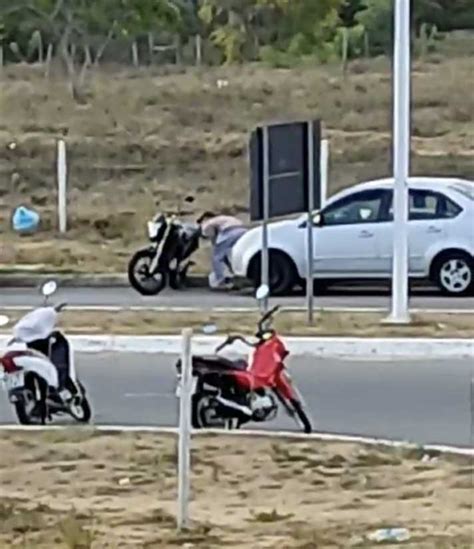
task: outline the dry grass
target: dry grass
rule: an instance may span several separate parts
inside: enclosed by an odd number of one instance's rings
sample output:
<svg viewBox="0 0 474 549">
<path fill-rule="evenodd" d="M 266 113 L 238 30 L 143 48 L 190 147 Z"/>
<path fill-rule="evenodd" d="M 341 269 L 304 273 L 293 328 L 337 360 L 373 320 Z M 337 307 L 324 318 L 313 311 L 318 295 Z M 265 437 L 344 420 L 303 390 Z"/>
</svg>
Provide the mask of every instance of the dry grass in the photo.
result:
<svg viewBox="0 0 474 549">
<path fill-rule="evenodd" d="M 168 548 L 181 547 L 208 549 L 222 547 L 266 549 L 305 549 L 373 546 L 365 536 L 379 527 L 400 526 L 410 529 L 411 540 L 402 546 L 417 549 L 468 548 L 472 539 L 472 462 L 468 458 L 439 456 L 428 462 L 422 461 L 423 451 L 388 450 L 352 444 L 257 439 L 234 439 L 226 435 L 199 437 L 192 442 L 192 529 L 179 535 L 175 530 L 176 496 L 176 443 L 172 437 L 148 434 L 102 434 L 83 431 L 52 431 L 45 433 L 4 433 L 0 442 L 0 546 L 42 549 Z"/>
<path fill-rule="evenodd" d="M 381 323 L 386 316 L 382 313 L 323 312 L 316 314 L 314 326 L 307 326 L 306 313 L 300 312 L 282 312 L 276 317 L 275 328 L 282 334 L 288 336 L 337 336 L 360 337 L 410 337 L 471 338 L 474 331 L 474 314 L 437 314 L 421 313 L 413 315 L 412 324 L 395 326 Z M 199 334 L 205 324 L 216 324 L 218 336 L 238 331 L 249 335 L 255 332 L 259 316 L 257 312 L 235 313 L 225 313 L 205 311 L 175 312 L 131 311 L 122 310 L 111 312 L 64 311 L 61 316 L 61 326 L 71 334 L 101 334 L 105 333 L 142 335 L 177 334 L 185 327 L 191 327 Z M 18 320 L 22 314 L 17 311 L 2 310 L 2 314 L 8 314 L 13 321 Z"/>
<path fill-rule="evenodd" d="M 2 235 L 11 263 L 37 263 L 60 269 L 108 271 L 124 270 L 129 252 L 144 240 L 144 221 L 158 208 L 176 212 L 180 197 L 190 193 L 198 196 L 195 205 L 184 212 L 188 216 L 209 208 L 246 216 L 248 197 L 248 170 L 246 152 L 249 130 L 262 121 L 322 116 L 331 142 L 331 192 L 363 179 L 387 176 L 390 169 L 390 132 L 391 80 L 389 63 L 382 58 L 369 62 L 356 62 L 345 80 L 338 66 L 308 67 L 285 70 L 253 66 L 173 72 L 155 69 L 137 71 L 110 69 L 91 75 L 89 105 L 79 107 L 70 99 L 63 79 L 44 80 L 40 68 L 21 66 L 5 68 L 0 90 L 0 147 L 4 156 L 0 171 L 0 227 L 6 231 L 12 204 L 31 203 L 43 213 L 43 232 L 34 239 Z M 413 173 L 470 176 L 474 173 L 473 126 L 474 96 L 466 91 L 473 82 L 471 57 L 436 58 L 414 65 L 414 105 Z M 55 240 L 54 189 L 54 139 L 66 132 L 70 150 L 70 212 L 72 229 L 67 240 Z M 227 77 L 230 86 L 218 90 L 216 80 Z M 10 141 L 17 144 L 15 151 L 8 148 Z"/>
</svg>

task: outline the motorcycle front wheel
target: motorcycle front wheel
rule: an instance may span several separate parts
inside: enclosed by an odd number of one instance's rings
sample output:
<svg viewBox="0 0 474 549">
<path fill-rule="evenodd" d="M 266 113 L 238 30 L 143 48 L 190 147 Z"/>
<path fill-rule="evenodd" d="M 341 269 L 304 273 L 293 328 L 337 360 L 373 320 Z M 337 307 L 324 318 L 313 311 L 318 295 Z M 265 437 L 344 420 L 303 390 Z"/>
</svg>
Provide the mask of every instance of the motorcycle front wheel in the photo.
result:
<svg viewBox="0 0 474 549">
<path fill-rule="evenodd" d="M 292 399 L 291 402 L 293 409 L 303 428 L 304 433 L 309 434 L 312 432 L 312 426 L 310 421 L 301 404 L 298 400 Z"/>
<path fill-rule="evenodd" d="M 90 422 L 92 415 L 92 410 L 90 404 L 88 400 L 84 386 L 78 381 L 79 393 L 74 396 L 71 402 L 68 407 L 68 412 L 73 419 L 79 423 L 85 424 Z"/>
<path fill-rule="evenodd" d="M 128 266 L 128 278 L 131 285 L 136 291 L 145 296 L 151 296 L 159 294 L 167 285 L 167 274 L 160 270 L 150 275 L 150 267 L 155 255 L 155 251 L 150 249 L 143 249 L 136 252 L 132 257 Z"/>
<path fill-rule="evenodd" d="M 69 413 L 73 419 L 79 423 L 89 423 L 92 415 L 91 407 L 86 396 L 83 397 L 76 397 L 78 401 L 73 401 L 69 407 Z"/>
</svg>

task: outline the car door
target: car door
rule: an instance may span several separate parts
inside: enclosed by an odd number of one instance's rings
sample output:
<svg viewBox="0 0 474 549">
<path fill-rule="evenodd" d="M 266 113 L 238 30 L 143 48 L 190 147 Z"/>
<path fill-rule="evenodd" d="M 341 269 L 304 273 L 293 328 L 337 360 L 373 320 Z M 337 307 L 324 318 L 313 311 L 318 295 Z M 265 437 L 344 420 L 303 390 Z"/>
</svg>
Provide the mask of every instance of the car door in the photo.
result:
<svg viewBox="0 0 474 549">
<path fill-rule="evenodd" d="M 314 267 L 316 276 L 342 277 L 371 276 L 379 271 L 379 263 L 378 242 L 380 226 L 387 218 L 390 195 L 388 191 L 383 189 L 372 189 L 353 193 L 344 197 L 330 205 L 321 212 L 321 225 L 314 228 Z"/>
<path fill-rule="evenodd" d="M 448 234 L 450 221 L 461 212 L 461 208 L 442 193 L 426 189 L 412 188 L 409 192 L 409 267 L 410 273 L 417 274 L 427 273 L 428 267 L 427 258 L 432 247 L 438 247 L 441 240 L 446 239 Z"/>
<path fill-rule="evenodd" d="M 409 215 L 408 238 L 409 262 L 409 272 L 413 275 L 426 275 L 428 268 L 427 257 L 432 246 L 437 246 L 440 240 L 446 238 L 447 232 L 447 224 L 461 212 L 461 208 L 446 196 L 439 192 L 421 188 L 411 187 L 409 191 Z M 379 243 L 383 270 L 389 275 L 391 274 L 393 257 L 393 230 L 387 230 L 380 237 Z M 388 216 L 393 221 L 393 204 L 391 198 Z"/>
</svg>

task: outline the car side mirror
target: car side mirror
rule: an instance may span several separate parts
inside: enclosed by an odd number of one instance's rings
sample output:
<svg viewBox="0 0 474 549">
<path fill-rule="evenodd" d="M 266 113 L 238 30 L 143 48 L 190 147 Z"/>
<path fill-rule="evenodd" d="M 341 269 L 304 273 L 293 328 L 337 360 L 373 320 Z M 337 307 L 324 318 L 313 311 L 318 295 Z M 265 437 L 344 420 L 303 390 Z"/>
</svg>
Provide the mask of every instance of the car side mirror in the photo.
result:
<svg viewBox="0 0 474 549">
<path fill-rule="evenodd" d="M 324 224 L 324 217 L 323 213 L 319 212 L 313 218 L 313 225 L 317 227 L 322 227 Z"/>
<path fill-rule="evenodd" d="M 312 226 L 315 227 L 322 227 L 324 224 L 324 218 L 323 213 L 319 212 L 315 214 L 314 214 L 312 218 Z M 302 229 L 307 228 L 308 224 L 308 220 L 304 219 L 298 226 L 298 228 Z"/>
</svg>

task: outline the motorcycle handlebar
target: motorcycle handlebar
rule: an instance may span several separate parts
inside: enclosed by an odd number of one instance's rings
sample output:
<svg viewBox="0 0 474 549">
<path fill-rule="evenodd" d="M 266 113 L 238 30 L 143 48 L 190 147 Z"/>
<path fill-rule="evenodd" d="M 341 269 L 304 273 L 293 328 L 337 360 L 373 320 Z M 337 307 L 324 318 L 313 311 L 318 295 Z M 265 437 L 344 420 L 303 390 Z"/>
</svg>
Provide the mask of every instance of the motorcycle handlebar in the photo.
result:
<svg viewBox="0 0 474 549">
<path fill-rule="evenodd" d="M 215 352 L 216 354 L 223 350 L 226 347 L 238 341 L 242 342 L 250 347 L 255 347 L 258 343 L 256 344 L 251 342 L 244 337 L 240 335 L 229 335 L 223 343 L 216 347 Z M 257 337 L 261 340 L 261 334 L 265 331 L 263 325 L 266 321 L 273 317 L 276 312 L 281 308 L 277 305 L 264 314 L 258 323 L 258 332 Z"/>
<path fill-rule="evenodd" d="M 59 313 L 60 312 L 65 309 L 64 308 L 68 305 L 65 303 L 61 303 L 59 304 L 54 306 L 55 311 Z"/>
<path fill-rule="evenodd" d="M 259 332 L 263 332 L 263 324 L 272 317 L 273 317 L 275 313 L 281 308 L 277 305 L 264 314 L 261 319 L 260 319 L 258 324 Z"/>
<path fill-rule="evenodd" d="M 217 347 L 216 346 L 215 352 L 217 353 L 224 349 L 226 347 L 236 342 L 236 341 L 240 341 L 249 346 L 254 348 L 255 344 L 249 341 L 244 337 L 240 335 L 235 335 L 233 336 L 228 336 L 224 342 Z"/>
</svg>

